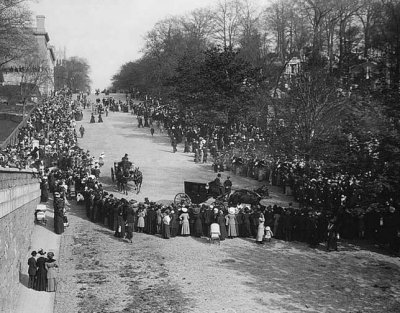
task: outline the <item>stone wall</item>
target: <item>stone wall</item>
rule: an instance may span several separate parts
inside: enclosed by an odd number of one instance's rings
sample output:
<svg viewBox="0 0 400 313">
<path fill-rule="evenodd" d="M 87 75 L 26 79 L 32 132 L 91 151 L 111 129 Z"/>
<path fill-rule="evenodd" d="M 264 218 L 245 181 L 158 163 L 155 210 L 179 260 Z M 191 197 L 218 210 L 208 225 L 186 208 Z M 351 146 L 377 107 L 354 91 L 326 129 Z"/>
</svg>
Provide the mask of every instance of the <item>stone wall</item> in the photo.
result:
<svg viewBox="0 0 400 313">
<path fill-rule="evenodd" d="M 0 170 L 0 278 L 0 312 L 4 313 L 13 312 L 18 298 L 18 289 L 20 281 L 20 276 L 27 273 L 20 273 L 21 262 L 26 262 L 26 255 L 28 250 L 30 250 L 30 242 L 34 224 L 34 212 L 40 200 L 40 184 L 33 172 L 22 172 L 18 170 Z"/>
<path fill-rule="evenodd" d="M 9 120 L 13 122 L 18 125 L 22 120 L 22 115 L 12 113 L 8 113 L 0 112 L 0 120 Z"/>
</svg>

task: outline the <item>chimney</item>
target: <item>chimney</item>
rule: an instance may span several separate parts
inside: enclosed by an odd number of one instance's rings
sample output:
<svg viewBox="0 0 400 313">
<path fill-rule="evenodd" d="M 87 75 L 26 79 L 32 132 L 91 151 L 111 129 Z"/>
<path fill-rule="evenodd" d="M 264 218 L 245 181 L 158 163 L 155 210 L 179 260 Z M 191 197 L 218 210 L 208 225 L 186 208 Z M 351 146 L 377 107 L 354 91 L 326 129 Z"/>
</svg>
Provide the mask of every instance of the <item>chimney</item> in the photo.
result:
<svg viewBox="0 0 400 313">
<path fill-rule="evenodd" d="M 40 15 L 36 16 L 36 23 L 37 31 L 41 32 L 45 32 L 45 16 L 43 15 Z"/>
</svg>

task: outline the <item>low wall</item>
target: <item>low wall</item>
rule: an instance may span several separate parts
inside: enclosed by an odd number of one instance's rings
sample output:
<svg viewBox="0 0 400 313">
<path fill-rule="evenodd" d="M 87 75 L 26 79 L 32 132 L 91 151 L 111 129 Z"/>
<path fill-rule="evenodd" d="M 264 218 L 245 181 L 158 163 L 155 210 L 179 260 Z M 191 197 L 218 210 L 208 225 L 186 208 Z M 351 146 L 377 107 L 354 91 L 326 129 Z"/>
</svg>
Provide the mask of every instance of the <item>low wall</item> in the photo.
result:
<svg viewBox="0 0 400 313">
<path fill-rule="evenodd" d="M 0 120 L 9 120 L 17 124 L 19 124 L 22 120 L 23 119 L 22 115 L 13 113 L 8 113 L 0 112 Z"/>
<path fill-rule="evenodd" d="M 20 273 L 21 262 L 27 262 L 26 258 L 27 252 L 30 248 L 30 242 L 34 226 L 34 212 L 37 205 L 40 201 L 40 184 L 33 171 L 29 171 L 25 172 L 17 170 L 7 169 L 0 169 L 0 278 L 0 312 L 11 313 L 16 306 L 16 302 L 18 298 L 18 290 L 20 282 L 20 275 L 25 273 Z"/>
</svg>

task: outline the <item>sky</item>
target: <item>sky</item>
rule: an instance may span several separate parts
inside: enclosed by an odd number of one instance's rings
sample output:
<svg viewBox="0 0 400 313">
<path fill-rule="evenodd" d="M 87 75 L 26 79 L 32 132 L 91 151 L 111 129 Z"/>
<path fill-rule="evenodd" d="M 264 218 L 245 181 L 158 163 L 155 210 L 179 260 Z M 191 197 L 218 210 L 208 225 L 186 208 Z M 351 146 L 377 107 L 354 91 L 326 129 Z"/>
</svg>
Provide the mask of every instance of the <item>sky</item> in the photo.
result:
<svg viewBox="0 0 400 313">
<path fill-rule="evenodd" d="M 87 60 L 91 68 L 92 89 L 103 89 L 111 85 L 111 77 L 116 74 L 124 63 L 138 59 L 141 55 L 140 51 L 144 45 L 144 37 L 158 21 L 169 16 L 183 15 L 197 8 L 212 6 L 217 3 L 217 0 L 31 0 L 29 5 L 33 15 L 45 15 L 45 27 L 50 39 L 49 43 L 57 49 L 66 49 L 67 58 L 74 56 L 82 57 Z"/>
</svg>

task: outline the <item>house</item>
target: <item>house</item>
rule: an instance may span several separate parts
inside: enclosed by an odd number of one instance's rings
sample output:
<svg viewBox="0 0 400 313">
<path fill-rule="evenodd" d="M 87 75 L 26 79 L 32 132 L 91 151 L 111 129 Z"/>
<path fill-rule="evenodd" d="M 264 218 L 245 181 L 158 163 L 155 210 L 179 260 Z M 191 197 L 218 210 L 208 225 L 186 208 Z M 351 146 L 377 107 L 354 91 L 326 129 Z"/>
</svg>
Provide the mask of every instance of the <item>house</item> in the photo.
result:
<svg viewBox="0 0 400 313">
<path fill-rule="evenodd" d="M 50 39 L 45 27 L 45 16 L 41 15 L 36 17 L 36 27 L 32 27 L 32 36 L 34 36 L 36 45 L 32 54 L 10 62 L 5 65 L 2 69 L 2 85 L 15 85 L 21 87 L 21 92 L 22 94 L 24 89 L 27 95 L 31 93 L 26 90 L 39 90 L 42 95 L 50 95 L 54 90 L 54 78 L 55 54 L 54 47 L 49 44 Z"/>
</svg>

